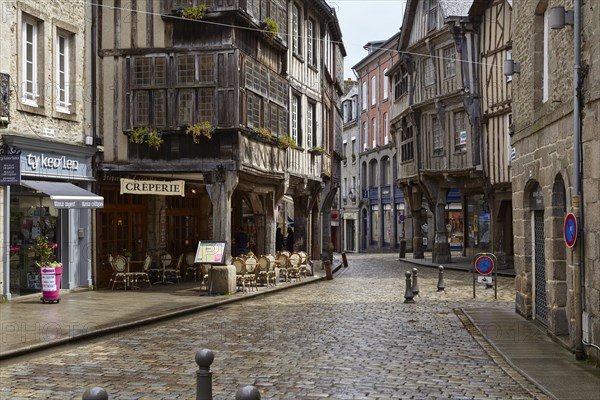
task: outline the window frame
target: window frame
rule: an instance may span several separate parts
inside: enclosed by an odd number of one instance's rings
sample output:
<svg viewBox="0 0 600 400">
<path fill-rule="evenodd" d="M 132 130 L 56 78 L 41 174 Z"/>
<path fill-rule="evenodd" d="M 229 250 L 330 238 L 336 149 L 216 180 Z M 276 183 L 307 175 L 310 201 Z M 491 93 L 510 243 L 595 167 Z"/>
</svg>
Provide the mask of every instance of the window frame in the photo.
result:
<svg viewBox="0 0 600 400">
<path fill-rule="evenodd" d="M 302 57 L 302 28 L 301 24 L 302 20 L 301 7 L 296 3 L 292 3 L 292 48 L 293 54 L 299 57 Z"/>
<path fill-rule="evenodd" d="M 55 71 L 56 83 L 56 99 L 55 103 L 56 111 L 65 114 L 70 114 L 72 111 L 72 104 L 71 100 L 72 96 L 71 92 L 72 88 L 70 84 L 72 74 L 71 49 L 73 41 L 73 34 L 67 32 L 62 30 L 57 30 L 56 35 L 56 49 L 55 53 L 56 61 Z M 62 55 L 65 70 L 61 71 L 61 61 L 60 42 L 62 38 L 65 49 Z M 61 72 L 64 80 L 64 87 L 61 87 Z M 64 100 L 61 100 L 61 93 L 64 93 Z"/>
<path fill-rule="evenodd" d="M 456 76 L 456 50 L 453 44 L 443 49 L 444 69 L 444 78 L 451 78 Z"/>
<path fill-rule="evenodd" d="M 375 106 L 377 103 L 377 78 L 376 76 L 372 76 L 371 79 L 371 106 Z"/>
<path fill-rule="evenodd" d="M 387 75 L 388 70 L 386 67 L 383 72 L 383 100 L 387 100 L 389 97 L 389 78 Z"/>
<path fill-rule="evenodd" d="M 466 135 L 465 118 L 465 114 L 464 110 L 460 110 L 453 113 L 453 124 L 455 140 L 454 141 L 454 151 L 457 153 L 461 153 L 466 152 L 467 146 L 466 139 L 464 144 L 460 144 L 460 134 L 464 131 Z M 459 115 L 460 117 L 460 122 L 456 120 Z"/>
<path fill-rule="evenodd" d="M 22 76 L 21 83 L 22 87 L 21 94 L 21 101 L 23 105 L 34 107 L 39 107 L 41 98 L 39 91 L 40 83 L 38 78 L 39 70 L 38 59 L 39 37 L 39 30 L 38 26 L 40 21 L 31 16 L 22 13 L 21 30 L 21 70 Z M 28 26 L 31 26 L 31 40 L 29 37 Z M 28 65 L 31 65 L 31 75 L 28 71 Z M 30 53 L 28 51 L 28 46 L 32 46 Z M 31 86 L 31 91 L 28 90 L 28 86 Z M 27 58 L 31 53 L 31 59 Z"/>
<path fill-rule="evenodd" d="M 437 115 L 433 115 L 431 119 L 431 129 L 432 135 L 433 155 L 439 155 L 443 154 L 444 150 L 443 130 L 442 127 L 441 122 Z"/>
<path fill-rule="evenodd" d="M 423 69 L 424 86 L 428 87 L 435 84 L 435 66 L 432 58 L 430 57 L 429 57 L 424 60 Z"/>
</svg>

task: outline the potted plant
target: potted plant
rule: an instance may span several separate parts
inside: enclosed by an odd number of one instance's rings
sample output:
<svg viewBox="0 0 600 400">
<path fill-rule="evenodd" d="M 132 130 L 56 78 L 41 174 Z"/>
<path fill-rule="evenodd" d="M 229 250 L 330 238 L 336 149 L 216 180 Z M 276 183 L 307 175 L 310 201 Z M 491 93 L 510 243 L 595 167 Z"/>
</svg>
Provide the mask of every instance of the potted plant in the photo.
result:
<svg viewBox="0 0 600 400">
<path fill-rule="evenodd" d="M 343 155 L 342 158 L 343 163 L 346 164 L 347 160 L 347 159 L 346 155 Z"/>
<path fill-rule="evenodd" d="M 202 20 L 204 17 L 206 10 L 206 5 L 202 4 L 200 4 L 196 6 L 189 6 L 182 10 L 182 12 L 181 16 L 184 18 L 196 20 Z"/>
<path fill-rule="evenodd" d="M 355 162 L 356 158 L 356 154 L 354 152 L 351 154 L 352 162 Z"/>
<path fill-rule="evenodd" d="M 57 248 L 57 244 L 49 242 L 48 237 L 40 234 L 35 240 L 34 253 L 36 259 L 35 264 L 40 268 L 41 276 L 42 296 L 41 300 L 43 303 L 50 302 L 52 303 L 60 301 L 60 286 L 63 267 L 61 263 L 56 260 L 55 249 Z"/>
<path fill-rule="evenodd" d="M 279 28 L 278 23 L 271 17 L 266 17 L 261 24 L 264 30 L 268 33 L 270 37 L 274 39 L 277 35 Z"/>
<path fill-rule="evenodd" d="M 273 139 L 273 135 L 270 130 L 269 128 L 257 128 L 253 130 L 258 134 L 258 136 L 269 141 Z"/>
<path fill-rule="evenodd" d="M 192 134 L 194 143 L 200 143 L 200 137 L 203 136 L 207 137 L 209 139 L 211 138 L 214 131 L 212 124 L 208 121 L 205 121 L 191 125 L 186 128 L 186 134 Z"/>
<path fill-rule="evenodd" d="M 146 136 L 148 132 L 147 128 L 143 127 L 136 127 L 131 131 L 127 133 L 128 139 L 130 143 L 135 143 L 139 144 L 144 143 Z"/>
<path fill-rule="evenodd" d="M 323 153 L 324 151 L 325 150 L 321 147 L 318 146 L 314 147 L 313 147 L 308 150 L 311 154 L 315 155 L 319 155 Z"/>
<path fill-rule="evenodd" d="M 148 134 L 146 138 L 146 142 L 149 146 L 155 148 L 157 151 L 164 142 L 159 132 L 155 129 L 148 129 Z"/>
<path fill-rule="evenodd" d="M 296 142 L 291 136 L 287 135 L 283 135 L 279 137 L 279 146 L 282 148 L 289 148 L 287 147 L 295 148 L 297 147 Z"/>
</svg>

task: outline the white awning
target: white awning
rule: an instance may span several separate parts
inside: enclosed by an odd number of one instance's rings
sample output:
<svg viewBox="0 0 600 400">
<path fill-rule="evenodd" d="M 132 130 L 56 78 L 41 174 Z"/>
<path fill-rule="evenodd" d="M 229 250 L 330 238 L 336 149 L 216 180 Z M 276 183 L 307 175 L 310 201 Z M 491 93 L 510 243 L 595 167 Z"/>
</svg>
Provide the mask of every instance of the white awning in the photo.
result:
<svg viewBox="0 0 600 400">
<path fill-rule="evenodd" d="M 22 185 L 46 194 L 50 196 L 54 203 L 54 207 L 66 209 L 77 208 L 103 208 L 104 202 L 104 198 L 70 183 L 65 182 L 43 181 L 39 181 L 21 180 Z"/>
</svg>

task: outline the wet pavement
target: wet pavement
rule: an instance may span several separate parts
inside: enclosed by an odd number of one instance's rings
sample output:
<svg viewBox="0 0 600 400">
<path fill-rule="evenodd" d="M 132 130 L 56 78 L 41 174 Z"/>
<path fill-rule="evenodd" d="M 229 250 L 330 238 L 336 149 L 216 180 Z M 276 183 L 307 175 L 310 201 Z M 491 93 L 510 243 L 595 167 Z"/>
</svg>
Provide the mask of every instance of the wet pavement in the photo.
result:
<svg viewBox="0 0 600 400">
<path fill-rule="evenodd" d="M 112 399 L 189 399 L 195 397 L 195 352 L 203 347 L 214 351 L 213 387 L 214 399 L 232 399 L 239 386 L 250 384 L 258 386 L 263 399 L 427 399 L 436 398 L 477 399 L 586 398 L 600 391 L 600 370 L 575 360 L 573 355 L 547 338 L 535 324 L 514 314 L 514 278 L 499 275 L 497 300 L 492 290 L 477 285 L 477 299 L 472 298 L 472 274 L 460 269 L 444 271 L 445 291 L 437 291 L 438 269 L 418 266 L 419 291 L 414 304 L 405 304 L 405 272 L 416 266 L 391 254 L 348 254 L 349 268 L 340 268 L 331 282 L 317 278 L 278 286 L 276 292 L 264 288 L 254 293 L 239 293 L 226 296 L 201 296 L 195 284 L 160 286 L 138 291 L 89 291 L 64 294 L 60 303 L 42 305 L 37 297 L 26 298 L 0 305 L 1 334 L 0 399 L 76 399 L 90 386 L 104 386 Z M 69 343 L 79 335 L 95 339 L 32 354 L 37 348 Z M 555 379 L 558 372 L 569 379 Z M 10 358 L 17 354 L 29 354 L 25 357 Z"/>
</svg>

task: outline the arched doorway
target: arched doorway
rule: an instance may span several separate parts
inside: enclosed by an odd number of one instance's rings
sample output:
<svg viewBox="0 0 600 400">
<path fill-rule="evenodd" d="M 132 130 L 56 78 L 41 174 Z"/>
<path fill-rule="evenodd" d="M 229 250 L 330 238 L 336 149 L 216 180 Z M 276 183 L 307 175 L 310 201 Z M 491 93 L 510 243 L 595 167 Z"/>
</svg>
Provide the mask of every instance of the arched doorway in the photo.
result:
<svg viewBox="0 0 600 400">
<path fill-rule="evenodd" d="M 533 272 L 534 318 L 539 322 L 545 326 L 548 324 L 548 311 L 546 289 L 546 273 L 545 250 L 545 237 L 544 208 L 543 193 L 539 183 L 536 182 L 529 194 L 529 204 L 532 214 L 532 222 L 533 250 L 532 258 L 533 262 Z"/>
</svg>

